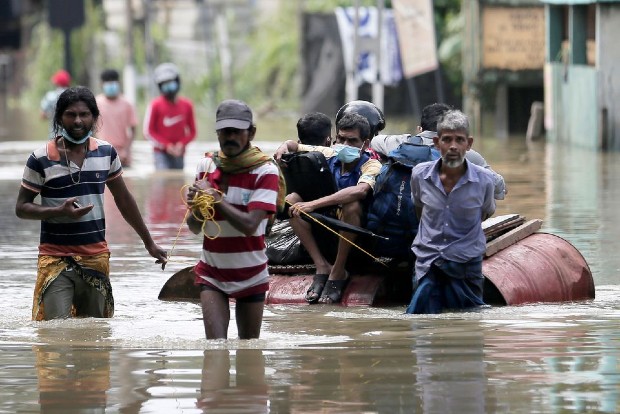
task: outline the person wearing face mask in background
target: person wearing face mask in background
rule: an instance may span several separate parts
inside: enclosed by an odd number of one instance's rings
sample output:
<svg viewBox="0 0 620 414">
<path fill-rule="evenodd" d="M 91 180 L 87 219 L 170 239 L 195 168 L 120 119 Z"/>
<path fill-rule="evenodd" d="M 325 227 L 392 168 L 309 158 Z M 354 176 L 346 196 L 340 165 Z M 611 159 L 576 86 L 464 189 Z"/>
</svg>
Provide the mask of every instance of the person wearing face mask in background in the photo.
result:
<svg viewBox="0 0 620 414">
<path fill-rule="evenodd" d="M 371 126 L 365 117 L 356 113 L 346 113 L 337 120 L 335 144 L 331 147 L 313 146 L 300 144 L 290 139 L 279 147 L 274 156 L 278 161 L 286 152 L 318 151 L 324 154 L 339 190 L 333 194 L 310 201 L 305 201 L 296 193 L 289 194 L 286 199 L 290 204 L 289 212 L 291 225 L 312 259 L 316 268 L 316 272 L 312 284 L 306 294 L 306 302 L 311 303 L 336 303 L 340 302 L 348 277 L 345 267 L 352 245 L 339 237 L 336 256 L 332 265 L 322 253 L 309 223 L 302 219 L 301 214 L 329 207 L 339 208 L 338 216 L 342 221 L 359 227 L 363 225 L 364 211 L 364 203 L 374 186 L 376 177 L 381 169 L 381 163 L 366 152 L 372 136 Z M 347 232 L 340 233 L 349 240 L 354 241 L 357 236 Z"/>
<path fill-rule="evenodd" d="M 104 139 L 114 146 L 120 158 L 123 167 L 130 167 L 132 159 L 131 154 L 131 146 L 135 136 L 137 122 L 137 118 L 135 108 L 121 93 L 121 86 L 119 80 L 119 72 L 113 69 L 107 69 L 102 72 L 100 77 L 102 84 L 102 93 L 96 96 L 96 101 L 100 111 L 100 117 L 101 121 L 98 130 L 98 137 Z"/>
<path fill-rule="evenodd" d="M 196 138 L 196 130 L 193 104 L 190 99 L 178 96 L 181 84 L 179 72 L 176 66 L 171 63 L 163 63 L 155 68 L 154 79 L 162 95 L 153 99 L 147 109 L 144 120 L 143 132 L 146 138 L 152 142 L 154 149 L 155 169 L 184 169 L 184 163 L 185 147 Z"/>
</svg>

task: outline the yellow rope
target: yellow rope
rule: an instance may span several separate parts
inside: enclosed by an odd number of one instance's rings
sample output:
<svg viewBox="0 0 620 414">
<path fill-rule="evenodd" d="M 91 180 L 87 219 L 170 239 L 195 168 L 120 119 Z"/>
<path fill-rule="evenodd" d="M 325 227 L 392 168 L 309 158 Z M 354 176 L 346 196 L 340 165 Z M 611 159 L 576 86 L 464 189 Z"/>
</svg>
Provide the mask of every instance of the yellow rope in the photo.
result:
<svg viewBox="0 0 620 414">
<path fill-rule="evenodd" d="M 216 201 L 215 197 L 205 191 L 198 191 L 193 198 L 193 204 L 191 207 L 183 196 L 185 189 L 189 188 L 189 185 L 184 185 L 181 189 L 182 200 L 187 208 L 186 218 L 191 210 L 193 216 L 198 222 L 202 222 L 201 229 L 202 233 L 210 240 L 216 239 L 221 234 L 221 228 L 215 219 L 215 204 L 220 203 L 224 194 L 219 190 L 212 188 L 212 190 L 220 194 L 220 199 Z M 205 230 L 205 226 L 210 220 L 217 228 L 217 233 L 211 237 Z"/>
<path fill-rule="evenodd" d="M 322 226 L 340 238 L 344 240 L 364 253 L 382 265 L 387 268 L 388 267 L 381 259 L 374 256 L 355 243 L 344 236 L 323 223 L 309 214 L 302 210 L 298 211 L 303 214 L 310 219 L 316 223 Z M 292 206 L 293 204 L 287 200 L 285 200 L 288 205 Z"/>
<path fill-rule="evenodd" d="M 209 239 L 213 240 L 219 236 L 221 232 L 221 228 L 215 219 L 215 205 L 221 201 L 224 194 L 216 189 L 212 189 L 220 194 L 220 199 L 216 201 L 214 196 L 204 191 L 200 191 L 196 193 L 193 199 L 193 205 L 190 207 L 184 194 L 186 189 L 191 186 L 185 184 L 181 189 L 181 196 L 183 202 L 188 209 L 179 228 L 172 247 L 168 256 L 170 258 L 175 248 L 181 232 L 185 224 L 190 213 L 191 212 L 195 220 L 202 222 L 201 229 L 202 233 Z M 298 210 L 304 215 L 345 241 L 361 251 L 383 266 L 388 267 L 384 262 L 341 234 L 310 215 L 304 211 Z M 210 220 L 217 228 L 217 234 L 213 235 L 209 235 L 205 230 L 205 226 Z M 286 200 L 291 207 L 293 204 Z"/>
<path fill-rule="evenodd" d="M 195 220 L 202 223 L 201 230 L 205 237 L 212 240 L 220 236 L 221 230 L 221 226 L 215 220 L 215 205 L 221 201 L 224 194 L 220 191 L 216 189 L 211 189 L 220 194 L 220 199 L 216 201 L 215 197 L 205 191 L 198 191 L 193 198 L 193 204 L 190 208 L 185 196 L 185 190 L 191 186 L 189 185 L 185 185 L 180 189 L 182 201 L 187 208 L 187 210 L 180 226 L 169 254 L 167 258 L 171 257 L 178 241 L 182 230 L 191 211 L 191 213 Z M 205 227 L 210 220 L 217 228 L 217 233 L 214 235 L 210 235 L 206 232 Z"/>
</svg>

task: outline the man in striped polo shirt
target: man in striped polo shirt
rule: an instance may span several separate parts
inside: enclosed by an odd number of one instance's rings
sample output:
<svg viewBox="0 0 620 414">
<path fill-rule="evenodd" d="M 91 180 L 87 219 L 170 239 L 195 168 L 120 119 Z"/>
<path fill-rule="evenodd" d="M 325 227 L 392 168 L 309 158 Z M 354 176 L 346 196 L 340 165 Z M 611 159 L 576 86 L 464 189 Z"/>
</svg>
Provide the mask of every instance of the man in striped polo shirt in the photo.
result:
<svg viewBox="0 0 620 414">
<path fill-rule="evenodd" d="M 16 215 L 21 218 L 41 221 L 37 280 L 35 286 L 32 316 L 34 320 L 46 320 L 74 316 L 111 317 L 115 309 L 109 277 L 109 250 L 105 237 L 105 221 L 103 203 L 104 189 L 108 187 L 120 212 L 141 238 L 148 252 L 164 267 L 168 254 L 154 242 L 143 220 L 134 198 L 128 190 L 122 177 L 122 167 L 115 149 L 108 142 L 92 137 L 100 113 L 94 96 L 86 87 L 68 88 L 59 96 L 53 120 L 54 137 L 30 155 L 26 164 L 16 205 Z M 40 194 L 40 204 L 33 202 Z"/>
<path fill-rule="evenodd" d="M 269 287 L 265 237 L 268 220 L 284 202 L 285 193 L 283 180 L 273 159 L 250 144 L 256 133 L 251 110 L 244 102 L 236 100 L 225 100 L 217 107 L 215 128 L 220 147 L 219 153 L 206 155 L 198 165 L 195 182 L 188 192 L 187 201 L 191 211 L 188 220 L 188 225 L 193 234 L 204 233 L 201 257 L 194 269 L 196 276 L 195 283 L 201 287 L 201 299 L 205 332 L 207 339 L 227 338 L 230 317 L 229 298 L 236 299 L 235 313 L 239 339 L 259 338 L 261 328 L 265 294 Z M 214 217 L 203 217 L 209 211 L 203 208 L 212 203 Z M 200 196 L 206 196 L 206 201 L 200 202 Z"/>
</svg>

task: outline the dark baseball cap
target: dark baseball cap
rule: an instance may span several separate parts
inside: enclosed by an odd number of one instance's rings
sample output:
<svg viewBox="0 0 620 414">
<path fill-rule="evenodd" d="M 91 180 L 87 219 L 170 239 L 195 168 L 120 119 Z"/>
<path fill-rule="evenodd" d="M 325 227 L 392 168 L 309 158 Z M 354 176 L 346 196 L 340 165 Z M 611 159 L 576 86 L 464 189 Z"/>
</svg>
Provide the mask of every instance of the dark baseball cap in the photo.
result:
<svg viewBox="0 0 620 414">
<path fill-rule="evenodd" d="M 217 130 L 225 128 L 248 129 L 252 124 L 253 120 L 252 113 L 248 105 L 242 101 L 238 100 L 224 100 L 219 105 L 216 112 L 216 118 L 215 129 Z"/>
</svg>

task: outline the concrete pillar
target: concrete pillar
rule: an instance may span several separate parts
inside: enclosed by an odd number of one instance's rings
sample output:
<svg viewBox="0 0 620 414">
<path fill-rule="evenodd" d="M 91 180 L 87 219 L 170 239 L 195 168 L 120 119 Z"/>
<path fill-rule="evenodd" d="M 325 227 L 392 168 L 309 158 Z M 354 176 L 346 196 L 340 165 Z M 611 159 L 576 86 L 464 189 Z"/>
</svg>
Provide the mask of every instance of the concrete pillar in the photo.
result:
<svg viewBox="0 0 620 414">
<path fill-rule="evenodd" d="M 496 138 L 505 139 L 509 136 L 508 115 L 508 88 L 505 83 L 501 83 L 496 86 L 495 109 L 495 134 Z"/>
</svg>

